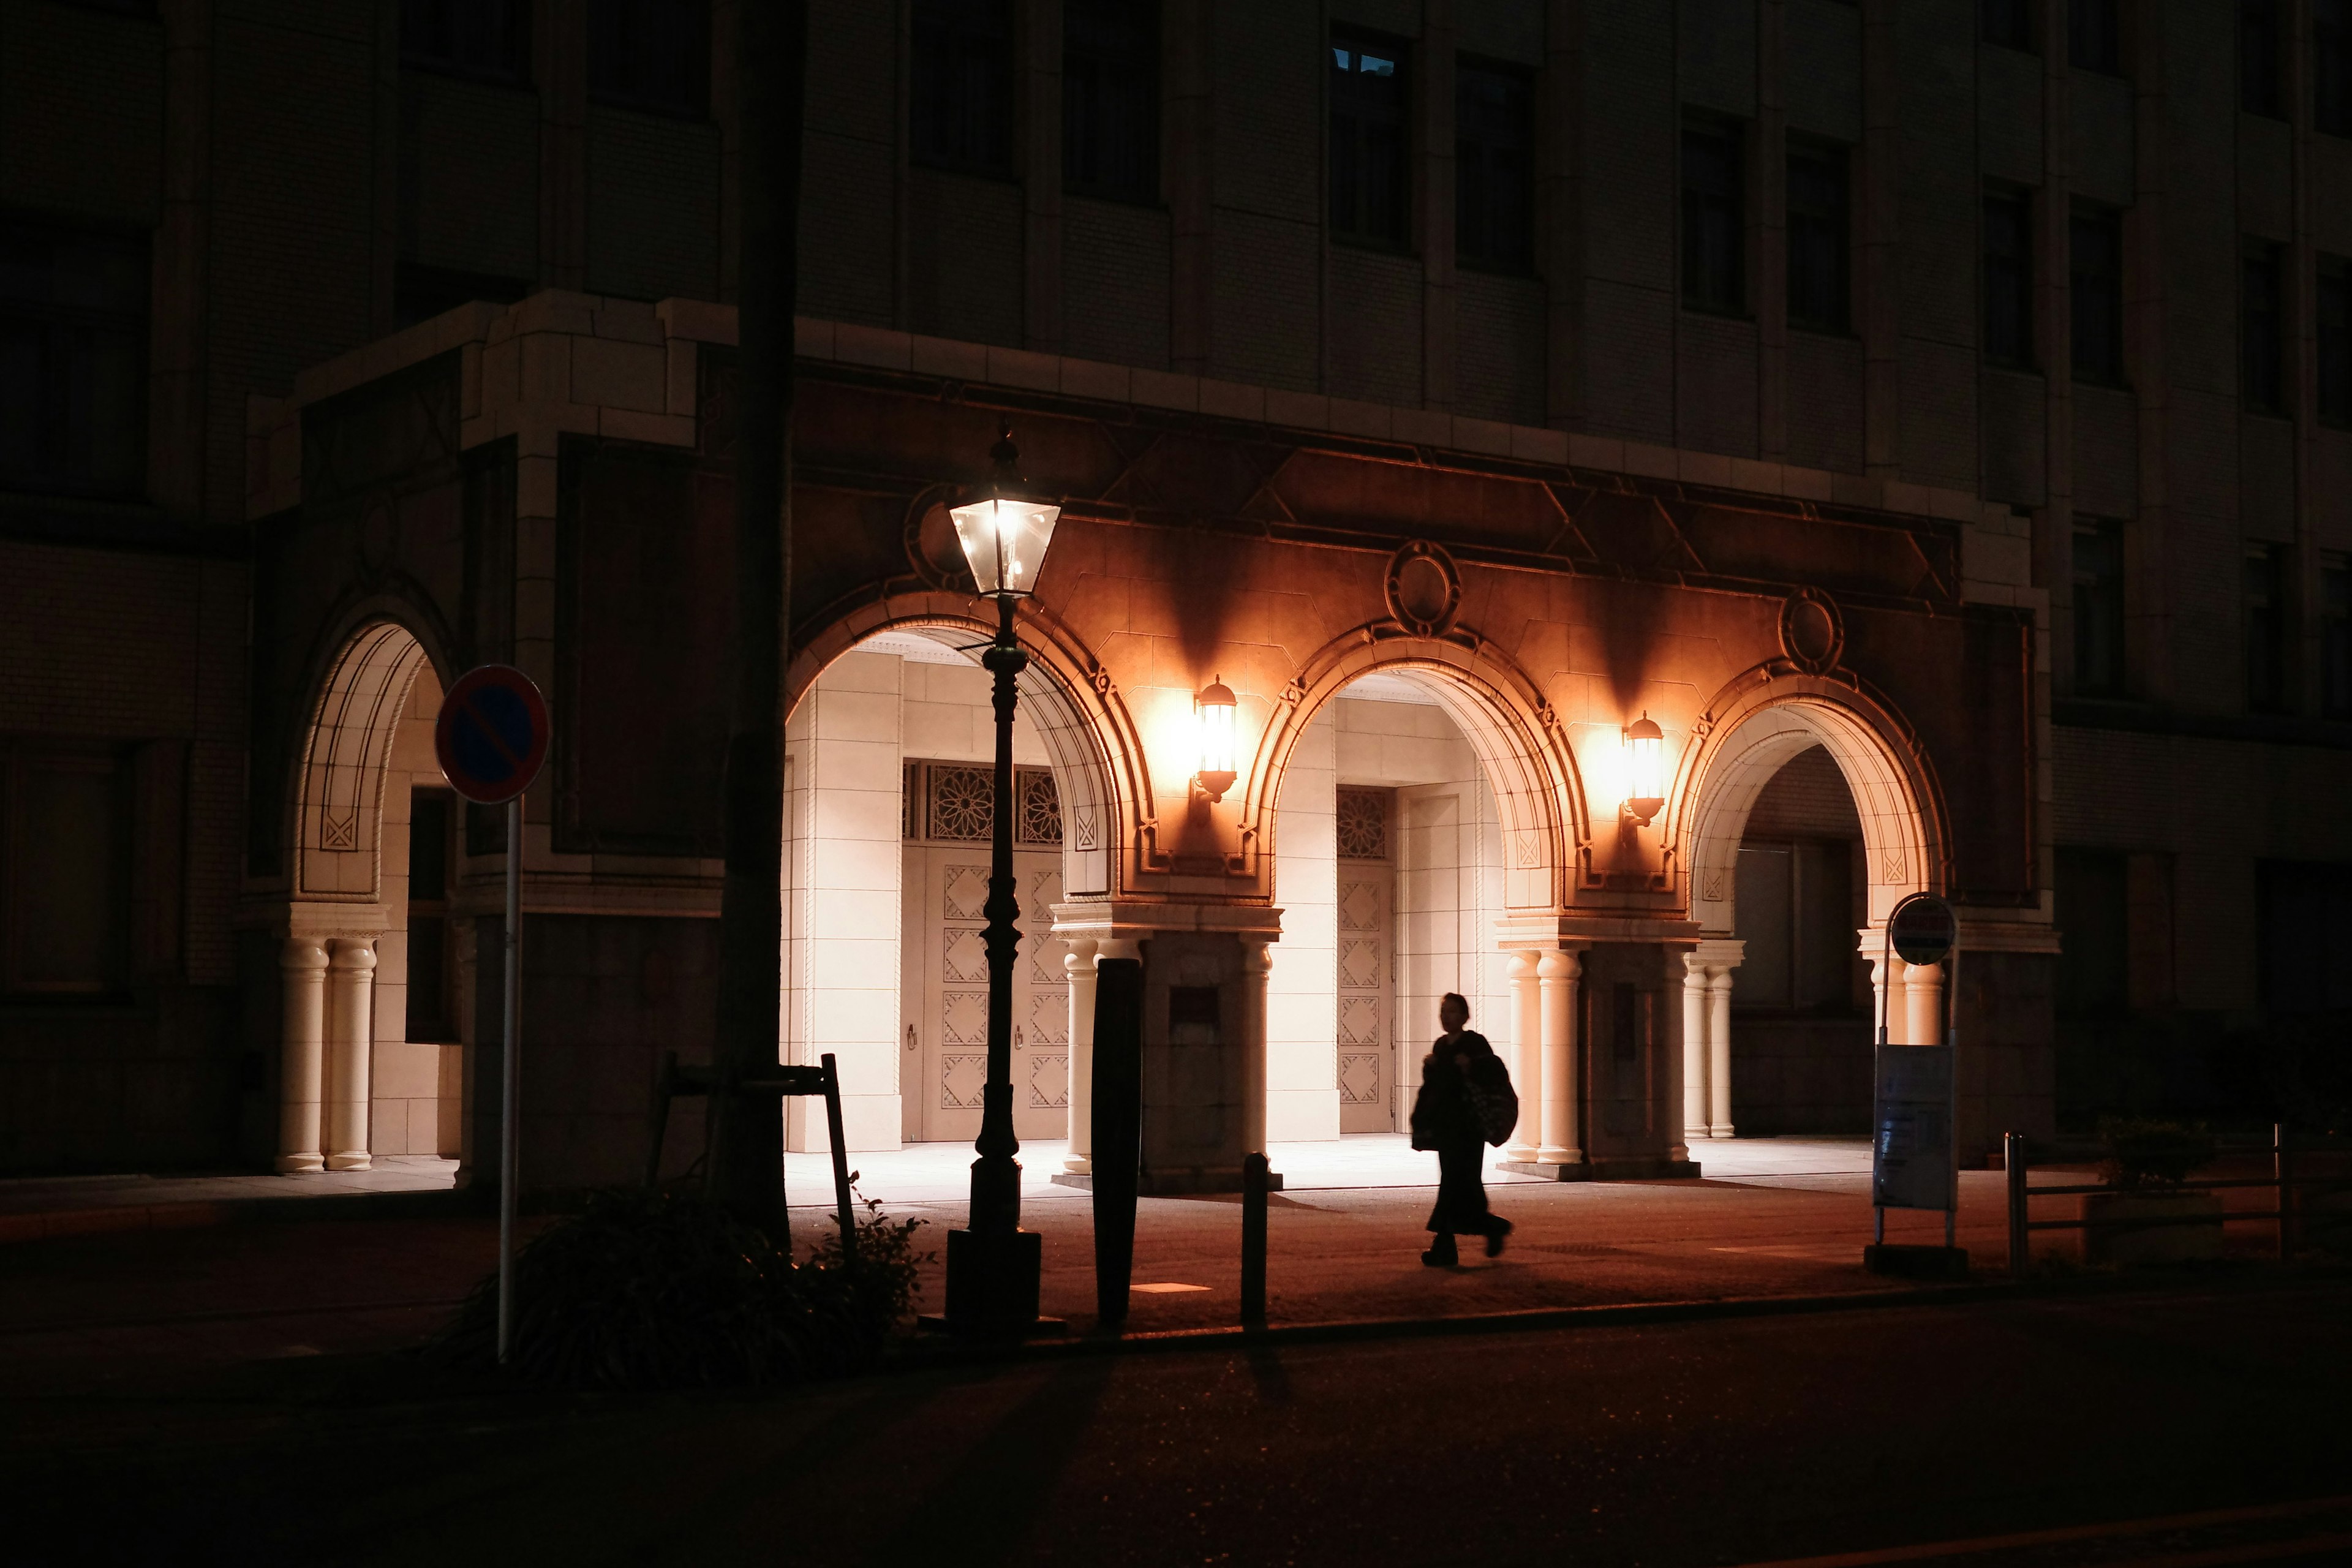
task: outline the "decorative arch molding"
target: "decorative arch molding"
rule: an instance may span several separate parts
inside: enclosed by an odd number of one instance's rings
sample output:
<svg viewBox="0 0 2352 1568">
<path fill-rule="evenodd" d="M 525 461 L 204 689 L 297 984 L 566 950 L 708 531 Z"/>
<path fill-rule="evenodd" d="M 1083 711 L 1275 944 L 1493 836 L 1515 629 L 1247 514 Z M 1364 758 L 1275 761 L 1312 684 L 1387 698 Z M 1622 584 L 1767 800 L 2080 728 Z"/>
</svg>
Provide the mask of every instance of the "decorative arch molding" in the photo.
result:
<svg viewBox="0 0 2352 1568">
<path fill-rule="evenodd" d="M 1755 667 L 1721 689 L 1696 721 L 1678 765 L 1664 838 L 1686 871 L 1689 914 L 1708 936 L 1729 936 L 1733 927 L 1737 855 L 1749 813 L 1764 786 L 1786 762 L 1817 743 L 1829 751 L 1853 798 L 1868 857 L 1868 919 L 1875 925 L 1910 891 L 1941 891 L 1950 887 L 1948 821 L 1933 766 L 1916 733 L 1893 708 L 1850 670 L 1811 675 L 1783 660 Z"/>
<path fill-rule="evenodd" d="M 406 625 L 380 612 L 356 615 L 313 689 L 291 801 L 294 856 L 291 897 L 299 902 L 374 903 L 381 896 L 382 873 L 380 846 L 383 784 L 395 733 L 418 673 L 429 661 L 425 644 Z"/>
<path fill-rule="evenodd" d="M 1156 822 L 1138 813 L 1135 803 L 1151 800 L 1149 767 L 1139 736 L 1107 669 L 1067 627 L 1033 598 L 1021 602 L 1015 633 L 1032 660 L 1016 681 L 1020 700 L 1048 753 L 1065 817 L 1065 885 L 1074 896 L 1118 896 L 1128 879 L 1128 867 L 1147 861 Z M 785 673 L 785 712 L 794 710 L 825 668 L 872 636 L 887 632 L 917 634 L 961 649 L 992 642 L 996 627 L 976 612 L 971 595 L 949 589 L 915 589 L 872 598 L 825 620 L 795 648 Z M 1135 847 L 1134 858 L 1115 851 L 1121 845 Z"/>
<path fill-rule="evenodd" d="M 1590 839 L 1580 778 L 1557 711 L 1534 680 L 1503 649 L 1465 629 L 1428 637 L 1384 621 L 1364 625 L 1316 650 L 1277 696 L 1251 766 L 1240 816 L 1245 868 L 1255 873 L 1270 867 L 1278 794 L 1290 758 L 1318 710 L 1358 678 L 1376 672 L 1423 676 L 1423 685 L 1461 728 L 1495 795 L 1506 844 L 1505 903 L 1515 910 L 1564 908 L 1570 895 L 1569 868 L 1581 859 Z"/>
</svg>

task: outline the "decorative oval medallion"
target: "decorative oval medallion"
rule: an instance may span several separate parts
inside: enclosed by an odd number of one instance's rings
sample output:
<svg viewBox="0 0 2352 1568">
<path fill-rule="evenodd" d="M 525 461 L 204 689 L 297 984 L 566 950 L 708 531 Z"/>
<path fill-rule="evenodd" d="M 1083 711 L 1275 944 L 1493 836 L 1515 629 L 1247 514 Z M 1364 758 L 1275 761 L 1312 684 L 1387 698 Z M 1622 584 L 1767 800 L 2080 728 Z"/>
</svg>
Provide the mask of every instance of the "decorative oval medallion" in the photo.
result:
<svg viewBox="0 0 2352 1568">
<path fill-rule="evenodd" d="M 1427 541 L 1412 541 L 1399 548 L 1390 561 L 1384 582 L 1384 594 L 1390 615 L 1398 624 L 1420 637 L 1439 637 L 1451 629 L 1460 608 L 1462 591 L 1458 572 L 1449 554 L 1441 546 Z"/>
<path fill-rule="evenodd" d="M 903 548 L 912 572 L 925 585 L 937 590 L 971 592 L 972 581 L 945 502 L 952 494 L 952 487 L 931 486 L 918 493 L 908 504 L 903 526 Z"/>
<path fill-rule="evenodd" d="M 1837 667 L 1843 656 L 1843 619 L 1832 598 L 1810 585 L 1794 591 L 1784 602 L 1779 619 L 1779 637 L 1785 658 L 1801 672 L 1811 675 L 1824 675 Z"/>
</svg>

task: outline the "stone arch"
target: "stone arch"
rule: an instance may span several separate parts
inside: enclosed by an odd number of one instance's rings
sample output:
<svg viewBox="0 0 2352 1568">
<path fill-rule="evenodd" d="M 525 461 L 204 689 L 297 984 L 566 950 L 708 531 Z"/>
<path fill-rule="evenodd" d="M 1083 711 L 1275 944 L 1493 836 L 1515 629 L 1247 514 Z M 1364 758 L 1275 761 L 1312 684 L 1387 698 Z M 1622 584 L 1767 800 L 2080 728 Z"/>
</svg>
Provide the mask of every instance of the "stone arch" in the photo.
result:
<svg viewBox="0 0 2352 1568">
<path fill-rule="evenodd" d="M 1685 868 L 1690 914 L 1706 935 L 1728 937 L 1733 930 L 1736 857 L 1749 813 L 1765 784 L 1790 760 L 1817 743 L 1829 752 L 1853 797 L 1868 858 L 1869 920 L 1876 925 L 1905 895 L 1946 887 L 1946 832 L 1939 792 L 1931 766 L 1909 729 L 1890 708 L 1850 679 L 1764 672 L 1734 682 L 1709 703 L 1681 758 L 1665 836 Z"/>
<path fill-rule="evenodd" d="M 1287 762 L 1319 710 L 1360 677 L 1376 673 L 1406 677 L 1437 701 L 1467 740 L 1494 795 L 1506 843 L 1505 902 L 1512 910 L 1558 910 L 1569 901 L 1568 872 L 1589 837 L 1580 778 L 1555 710 L 1534 681 L 1494 645 L 1450 637 L 1377 636 L 1367 630 L 1338 639 L 1312 656 L 1279 696 L 1250 770 L 1242 816 L 1244 839 L 1270 870 L 1278 798 Z"/>
<path fill-rule="evenodd" d="M 382 894 L 381 835 L 383 783 L 394 732 L 428 655 L 420 638 L 394 619 L 365 620 L 342 641 L 325 671 L 309 712 L 293 793 L 291 837 L 295 847 L 291 895 L 297 902 L 374 902 Z"/>
<path fill-rule="evenodd" d="M 1128 859 L 1118 847 L 1136 841 L 1135 802 L 1150 800 L 1149 772 L 1141 744 L 1107 672 L 1082 644 L 1033 599 L 1024 602 L 1016 617 L 1016 636 L 1032 660 L 1016 682 L 1022 710 L 1034 726 L 1050 759 L 1065 822 L 1064 887 L 1074 897 L 1115 896 L 1120 889 Z M 827 623 L 800 644 L 787 668 L 785 686 L 786 713 L 797 707 L 826 667 L 872 636 L 886 632 L 916 635 L 956 649 L 976 649 L 993 639 L 995 628 L 967 595 L 941 591 L 918 591 L 875 600 Z"/>
</svg>

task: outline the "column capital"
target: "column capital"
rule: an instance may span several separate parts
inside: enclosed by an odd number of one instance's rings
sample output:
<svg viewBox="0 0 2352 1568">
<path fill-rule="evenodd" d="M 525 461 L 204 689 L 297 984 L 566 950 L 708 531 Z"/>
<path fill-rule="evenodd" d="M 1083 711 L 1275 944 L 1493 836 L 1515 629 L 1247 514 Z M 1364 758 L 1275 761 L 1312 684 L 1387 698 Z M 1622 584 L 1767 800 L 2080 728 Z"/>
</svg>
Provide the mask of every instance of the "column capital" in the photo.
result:
<svg viewBox="0 0 2352 1568">
<path fill-rule="evenodd" d="M 329 958 L 325 945 L 316 939 L 306 936 L 294 936 L 283 940 L 280 946 L 280 966 L 286 971 L 314 970 L 322 971 L 328 967 Z"/>
<path fill-rule="evenodd" d="M 1537 974 L 1538 966 L 1538 956 L 1529 949 L 1511 950 L 1507 958 L 1507 970 L 1509 976 L 1515 980 L 1531 977 Z"/>
<path fill-rule="evenodd" d="M 1577 977 L 1580 971 L 1580 950 L 1549 949 L 1542 952 L 1538 962 L 1538 973 L 1543 980 L 1562 981 Z"/>
<path fill-rule="evenodd" d="M 373 970 L 378 962 L 374 945 L 377 936 L 339 935 L 328 939 L 331 967 L 341 970 Z"/>
</svg>

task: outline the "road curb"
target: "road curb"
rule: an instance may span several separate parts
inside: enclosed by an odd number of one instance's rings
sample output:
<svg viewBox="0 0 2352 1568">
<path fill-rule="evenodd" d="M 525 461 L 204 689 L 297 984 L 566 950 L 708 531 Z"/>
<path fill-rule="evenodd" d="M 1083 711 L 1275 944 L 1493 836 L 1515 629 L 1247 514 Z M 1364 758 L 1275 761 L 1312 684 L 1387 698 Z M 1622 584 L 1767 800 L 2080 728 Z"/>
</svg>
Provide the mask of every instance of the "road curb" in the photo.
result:
<svg viewBox="0 0 2352 1568">
<path fill-rule="evenodd" d="M 194 1228 L 229 1224 L 364 1218 L 445 1217 L 478 1205 L 472 1194 L 456 1189 L 436 1189 L 413 1192 L 365 1193 L 189 1200 L 0 1214 L 0 1245 L 88 1235 L 138 1231 Z"/>
</svg>

